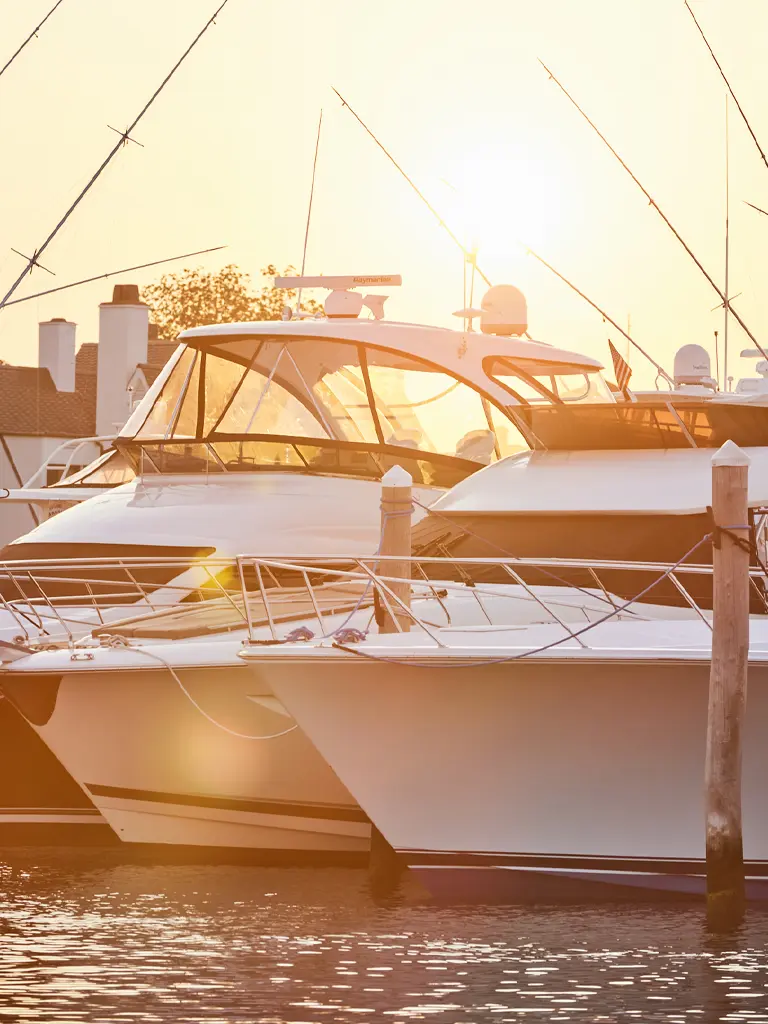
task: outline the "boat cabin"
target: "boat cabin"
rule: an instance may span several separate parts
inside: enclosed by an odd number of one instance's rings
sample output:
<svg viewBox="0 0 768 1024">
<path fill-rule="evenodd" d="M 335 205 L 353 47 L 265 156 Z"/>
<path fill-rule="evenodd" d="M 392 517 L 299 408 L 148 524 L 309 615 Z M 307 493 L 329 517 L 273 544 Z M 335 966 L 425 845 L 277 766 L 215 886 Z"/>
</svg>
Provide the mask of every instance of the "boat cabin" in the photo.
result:
<svg viewBox="0 0 768 1024">
<path fill-rule="evenodd" d="M 655 405 L 596 406 L 578 416 L 573 409 L 559 409 L 560 416 L 526 410 L 523 414 L 537 435 L 536 450 L 519 454 L 464 481 L 436 501 L 424 519 L 413 528 L 414 553 L 429 556 L 487 558 L 503 554 L 511 557 L 649 562 L 670 565 L 680 562 L 711 566 L 711 462 L 714 451 L 731 438 L 750 455 L 749 499 L 754 565 L 765 564 L 768 517 L 768 410 L 756 406 L 719 403 L 683 404 L 659 402 Z M 654 581 L 661 570 L 648 575 L 617 569 L 600 570 L 600 581 L 613 593 L 628 600 Z M 535 570 L 522 572 L 528 582 L 595 588 L 595 578 L 588 568 L 563 567 L 548 573 Z M 662 580 L 644 597 L 648 602 L 684 607 L 688 602 L 671 580 Z M 688 577 L 692 595 L 704 609 L 712 606 L 711 575 Z M 763 586 L 753 586 L 752 612 L 768 612 Z"/>
<path fill-rule="evenodd" d="M 263 472 L 321 473 L 378 479 L 395 462 L 404 466 L 418 483 L 447 488 L 483 466 L 534 446 L 536 441 L 516 409 L 614 401 L 596 360 L 538 342 L 398 323 L 361 320 L 306 319 L 297 321 L 229 324 L 195 328 L 181 334 L 181 345 L 120 433 L 114 455 L 142 475 Z M 109 458 L 92 469 L 101 478 L 109 469 Z M 82 484 L 94 479 L 83 473 Z"/>
</svg>

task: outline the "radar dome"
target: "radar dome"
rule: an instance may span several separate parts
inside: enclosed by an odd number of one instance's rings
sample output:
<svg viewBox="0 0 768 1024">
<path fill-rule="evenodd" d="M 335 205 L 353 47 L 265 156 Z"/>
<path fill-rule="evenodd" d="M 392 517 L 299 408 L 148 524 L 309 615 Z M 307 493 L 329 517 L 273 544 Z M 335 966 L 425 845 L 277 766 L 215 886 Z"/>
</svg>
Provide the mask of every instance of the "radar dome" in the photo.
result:
<svg viewBox="0 0 768 1024">
<path fill-rule="evenodd" d="M 519 289 L 511 285 L 497 285 L 491 287 L 485 294 L 481 302 L 481 329 L 483 333 L 506 336 L 519 336 L 525 333 L 528 327 L 527 306 L 525 297 Z"/>
<path fill-rule="evenodd" d="M 342 289 L 335 289 L 329 293 L 324 302 L 324 310 L 327 318 L 357 318 L 362 310 L 363 302 L 363 296 L 356 292 Z"/>
<path fill-rule="evenodd" d="M 710 357 L 706 349 L 696 344 L 688 344 L 681 347 L 675 354 L 673 367 L 675 385 L 704 385 L 709 387 L 713 386 L 714 382 L 711 376 L 711 364 Z"/>
</svg>

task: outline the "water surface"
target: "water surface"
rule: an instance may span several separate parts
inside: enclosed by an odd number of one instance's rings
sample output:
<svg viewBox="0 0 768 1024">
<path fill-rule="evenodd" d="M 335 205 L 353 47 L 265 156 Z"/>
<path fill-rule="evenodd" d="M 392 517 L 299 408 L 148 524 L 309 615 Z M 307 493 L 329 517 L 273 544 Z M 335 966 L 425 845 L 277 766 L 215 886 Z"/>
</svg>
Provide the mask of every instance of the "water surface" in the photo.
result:
<svg viewBox="0 0 768 1024">
<path fill-rule="evenodd" d="M 282 1024 L 370 1020 L 389 1022 L 601 1022 L 768 1022 L 768 914 L 753 911 L 738 934 L 726 940 L 706 937 L 701 908 L 499 908 L 433 907 L 412 882 L 384 901 L 371 895 L 366 872 L 347 869 L 265 869 L 237 866 L 159 866 L 121 863 L 119 851 L 0 851 L 0 1021 L 81 1022 L 208 1022 Z"/>
</svg>

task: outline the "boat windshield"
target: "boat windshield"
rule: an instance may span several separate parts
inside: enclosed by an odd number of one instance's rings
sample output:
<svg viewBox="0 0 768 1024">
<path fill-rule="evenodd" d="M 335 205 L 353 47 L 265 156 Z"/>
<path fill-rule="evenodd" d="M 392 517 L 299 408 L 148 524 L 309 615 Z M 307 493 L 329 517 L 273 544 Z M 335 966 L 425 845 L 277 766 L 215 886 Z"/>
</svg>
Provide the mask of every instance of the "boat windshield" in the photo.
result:
<svg viewBox="0 0 768 1024">
<path fill-rule="evenodd" d="M 307 452 L 311 449 L 310 465 L 327 462 L 330 450 L 366 451 L 402 448 L 469 464 L 465 472 L 529 447 L 520 430 L 504 411 L 476 389 L 439 368 L 409 355 L 360 344 L 308 338 L 249 337 L 226 339 L 201 339 L 199 348 L 189 345 L 182 353 L 158 395 L 150 401 L 141 418 L 133 417 L 121 440 L 138 442 L 151 455 L 152 444 L 180 453 L 179 442 L 195 442 L 196 458 L 201 458 L 207 446 L 206 469 L 306 468 Z M 336 458 L 333 471 L 340 469 Z"/>
<path fill-rule="evenodd" d="M 101 455 L 81 469 L 61 479 L 51 486 L 55 488 L 62 488 L 78 486 L 87 487 L 113 487 L 128 482 L 134 478 L 135 474 L 133 467 L 124 454 L 115 449 L 111 449 Z"/>
<path fill-rule="evenodd" d="M 518 411 L 519 420 L 527 426 L 533 439 L 533 447 L 552 451 L 662 449 L 697 447 L 702 448 L 718 448 L 729 438 L 741 447 L 768 446 L 768 418 L 765 407 L 735 403 L 676 401 L 673 395 L 666 400 L 661 396 L 654 402 L 599 405 L 574 405 L 570 407 L 531 407 Z"/>
<path fill-rule="evenodd" d="M 560 368 L 557 372 L 540 361 L 517 358 L 512 361 L 504 357 L 493 357 L 486 361 L 485 369 L 488 374 L 523 404 L 594 403 L 611 403 L 615 399 L 598 369 L 590 370 L 577 366 Z"/>
</svg>

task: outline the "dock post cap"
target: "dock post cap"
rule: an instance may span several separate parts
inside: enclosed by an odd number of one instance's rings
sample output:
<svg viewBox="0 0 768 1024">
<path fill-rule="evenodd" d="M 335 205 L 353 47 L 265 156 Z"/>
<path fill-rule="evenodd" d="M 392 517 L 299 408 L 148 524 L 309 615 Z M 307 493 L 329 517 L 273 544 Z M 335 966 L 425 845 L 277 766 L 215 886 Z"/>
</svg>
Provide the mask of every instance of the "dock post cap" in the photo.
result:
<svg viewBox="0 0 768 1024">
<path fill-rule="evenodd" d="M 412 486 L 413 482 L 412 476 L 404 469 L 397 464 L 393 466 L 382 476 L 381 481 L 382 486 L 393 487 L 408 487 Z"/>
<path fill-rule="evenodd" d="M 720 466 L 728 466 L 732 467 L 745 466 L 750 466 L 751 460 L 749 456 L 731 440 L 727 440 L 715 453 L 712 458 L 712 463 L 713 467 Z"/>
</svg>

